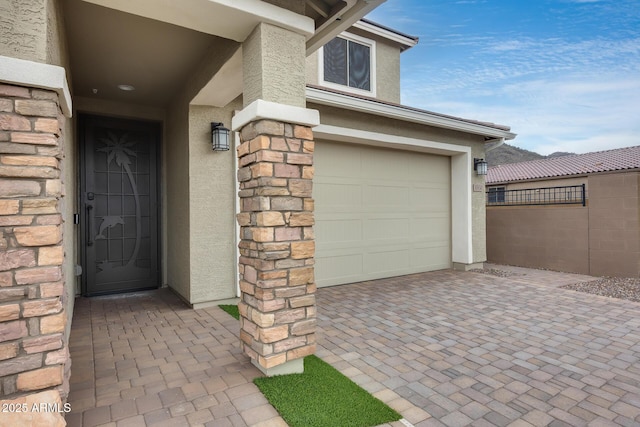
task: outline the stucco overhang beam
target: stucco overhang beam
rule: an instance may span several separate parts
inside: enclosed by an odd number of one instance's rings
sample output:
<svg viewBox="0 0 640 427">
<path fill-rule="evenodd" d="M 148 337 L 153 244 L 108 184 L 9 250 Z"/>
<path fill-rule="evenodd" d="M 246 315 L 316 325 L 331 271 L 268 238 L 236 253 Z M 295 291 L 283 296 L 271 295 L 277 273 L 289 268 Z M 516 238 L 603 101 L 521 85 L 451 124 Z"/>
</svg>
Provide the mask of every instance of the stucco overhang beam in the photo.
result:
<svg viewBox="0 0 640 427">
<path fill-rule="evenodd" d="M 244 41 L 257 25 L 261 22 L 265 22 L 305 35 L 308 39 L 315 34 L 315 22 L 310 18 L 259 0 L 188 0 L 172 1 L 150 0 L 85 0 L 85 1 L 124 12 L 176 25 L 240 42 Z"/>
<path fill-rule="evenodd" d="M 219 107 L 223 107 L 243 93 L 243 84 L 242 75 L 243 71 L 242 56 L 242 47 L 240 47 L 232 56 L 229 60 L 225 62 L 222 66 L 209 81 L 205 84 L 191 101 L 190 104 L 195 105 L 205 105 Z"/>
<path fill-rule="evenodd" d="M 460 119 L 407 108 L 355 97 L 349 95 L 325 91 L 307 86 L 306 93 L 307 101 L 314 103 L 392 118 L 400 120 L 468 133 L 493 138 L 502 138 L 509 140 L 516 138 L 516 134 L 503 129 Z"/>
<path fill-rule="evenodd" d="M 307 40 L 307 55 L 309 55 L 331 40 L 336 36 L 350 27 L 370 12 L 387 0 L 346 0 L 347 5 L 328 20 L 319 28 L 311 38 Z"/>
<path fill-rule="evenodd" d="M 319 14 L 324 18 L 328 18 L 331 14 L 331 7 L 327 4 L 322 1 L 316 0 L 305 0 L 305 3 Z"/>
</svg>

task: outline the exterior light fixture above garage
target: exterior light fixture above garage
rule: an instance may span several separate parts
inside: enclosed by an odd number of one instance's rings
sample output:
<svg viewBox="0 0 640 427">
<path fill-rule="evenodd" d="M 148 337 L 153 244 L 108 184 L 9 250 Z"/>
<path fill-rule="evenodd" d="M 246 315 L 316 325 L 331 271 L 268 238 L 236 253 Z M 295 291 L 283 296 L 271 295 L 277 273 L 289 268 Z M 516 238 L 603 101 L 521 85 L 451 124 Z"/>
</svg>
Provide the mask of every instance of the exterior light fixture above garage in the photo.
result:
<svg viewBox="0 0 640 427">
<path fill-rule="evenodd" d="M 474 171 L 475 169 L 477 175 L 480 176 L 487 175 L 488 167 L 488 163 L 483 159 L 478 158 L 474 158 Z"/>
</svg>

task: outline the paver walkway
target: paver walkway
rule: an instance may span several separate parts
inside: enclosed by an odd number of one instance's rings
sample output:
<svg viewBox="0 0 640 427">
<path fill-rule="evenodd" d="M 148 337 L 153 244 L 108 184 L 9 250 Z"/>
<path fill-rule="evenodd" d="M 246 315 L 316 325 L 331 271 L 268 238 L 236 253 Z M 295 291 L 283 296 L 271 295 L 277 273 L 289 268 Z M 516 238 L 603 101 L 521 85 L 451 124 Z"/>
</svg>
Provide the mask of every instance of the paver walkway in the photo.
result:
<svg viewBox="0 0 640 427">
<path fill-rule="evenodd" d="M 640 304 L 557 288 L 590 277 L 498 266 L 492 266 L 512 273 L 508 278 L 470 272 L 441 271 L 321 289 L 318 293 L 318 355 L 395 409 L 417 427 L 436 425 L 523 426 L 640 425 Z M 215 426 L 287 426 L 250 381 L 260 373 L 239 351 L 237 322 L 219 309 L 189 310 L 168 289 L 114 297 L 77 299 L 70 346 L 72 358 L 71 413 L 66 417 L 70 426 L 206 425 Z"/>
<path fill-rule="evenodd" d="M 168 289 L 96 298 L 77 298 L 70 340 L 72 362 L 71 388 L 68 400 L 73 410 L 66 418 L 69 427 L 111 426 L 115 427 L 152 426 L 178 427 L 203 425 L 219 427 L 238 426 L 284 427 L 288 426 L 251 381 L 261 374 L 239 350 L 239 322 L 217 307 L 198 310 L 191 310 Z"/>
</svg>

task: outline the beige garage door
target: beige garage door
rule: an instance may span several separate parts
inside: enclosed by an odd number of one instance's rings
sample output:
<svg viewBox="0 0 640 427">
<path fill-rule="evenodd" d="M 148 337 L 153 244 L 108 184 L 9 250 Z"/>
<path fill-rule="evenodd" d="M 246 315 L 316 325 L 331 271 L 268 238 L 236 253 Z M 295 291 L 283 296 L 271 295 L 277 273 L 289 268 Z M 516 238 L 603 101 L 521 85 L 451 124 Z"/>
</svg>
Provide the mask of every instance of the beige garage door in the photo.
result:
<svg viewBox="0 0 640 427">
<path fill-rule="evenodd" d="M 326 286 L 447 268 L 451 267 L 450 157 L 347 144 L 317 141 L 314 157 L 315 170 L 314 191 L 316 215 L 316 281 L 318 286 Z"/>
</svg>

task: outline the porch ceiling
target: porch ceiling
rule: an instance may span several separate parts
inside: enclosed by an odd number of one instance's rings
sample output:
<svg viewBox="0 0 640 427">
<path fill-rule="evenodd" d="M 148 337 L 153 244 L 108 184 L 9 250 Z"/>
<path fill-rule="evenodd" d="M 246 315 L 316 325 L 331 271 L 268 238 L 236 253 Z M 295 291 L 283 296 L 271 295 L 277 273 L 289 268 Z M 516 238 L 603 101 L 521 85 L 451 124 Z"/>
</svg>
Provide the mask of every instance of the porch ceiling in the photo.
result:
<svg viewBox="0 0 640 427">
<path fill-rule="evenodd" d="M 71 72 L 71 88 L 73 96 L 131 103 L 159 107 L 167 105 L 210 49 L 215 49 L 216 44 L 231 40 L 242 41 L 260 19 L 294 28 L 307 34 L 307 52 L 311 53 L 385 0 L 308 0 L 298 3 L 297 10 L 286 11 L 277 6 L 287 7 L 288 0 L 247 0 L 232 6 L 217 0 L 191 0 L 192 7 L 186 4 L 147 1 L 62 0 Z M 236 55 L 225 69 L 223 83 L 207 85 L 205 93 L 199 95 L 198 102 L 210 105 L 221 105 L 241 93 L 242 83 L 241 61 Z M 123 92 L 118 85 L 132 85 L 136 90 Z M 248 9 L 246 13 L 240 8 L 245 2 Z M 304 12 L 305 16 L 298 19 L 298 14 Z M 234 15 L 238 20 L 230 19 Z"/>
<path fill-rule="evenodd" d="M 154 106 L 165 106 L 212 45 L 221 39 L 215 36 L 107 8 L 79 0 L 64 0 L 64 12 L 71 71 L 71 88 L 74 96 L 102 99 Z M 135 91 L 123 91 L 117 87 L 122 84 L 134 86 Z"/>
</svg>

